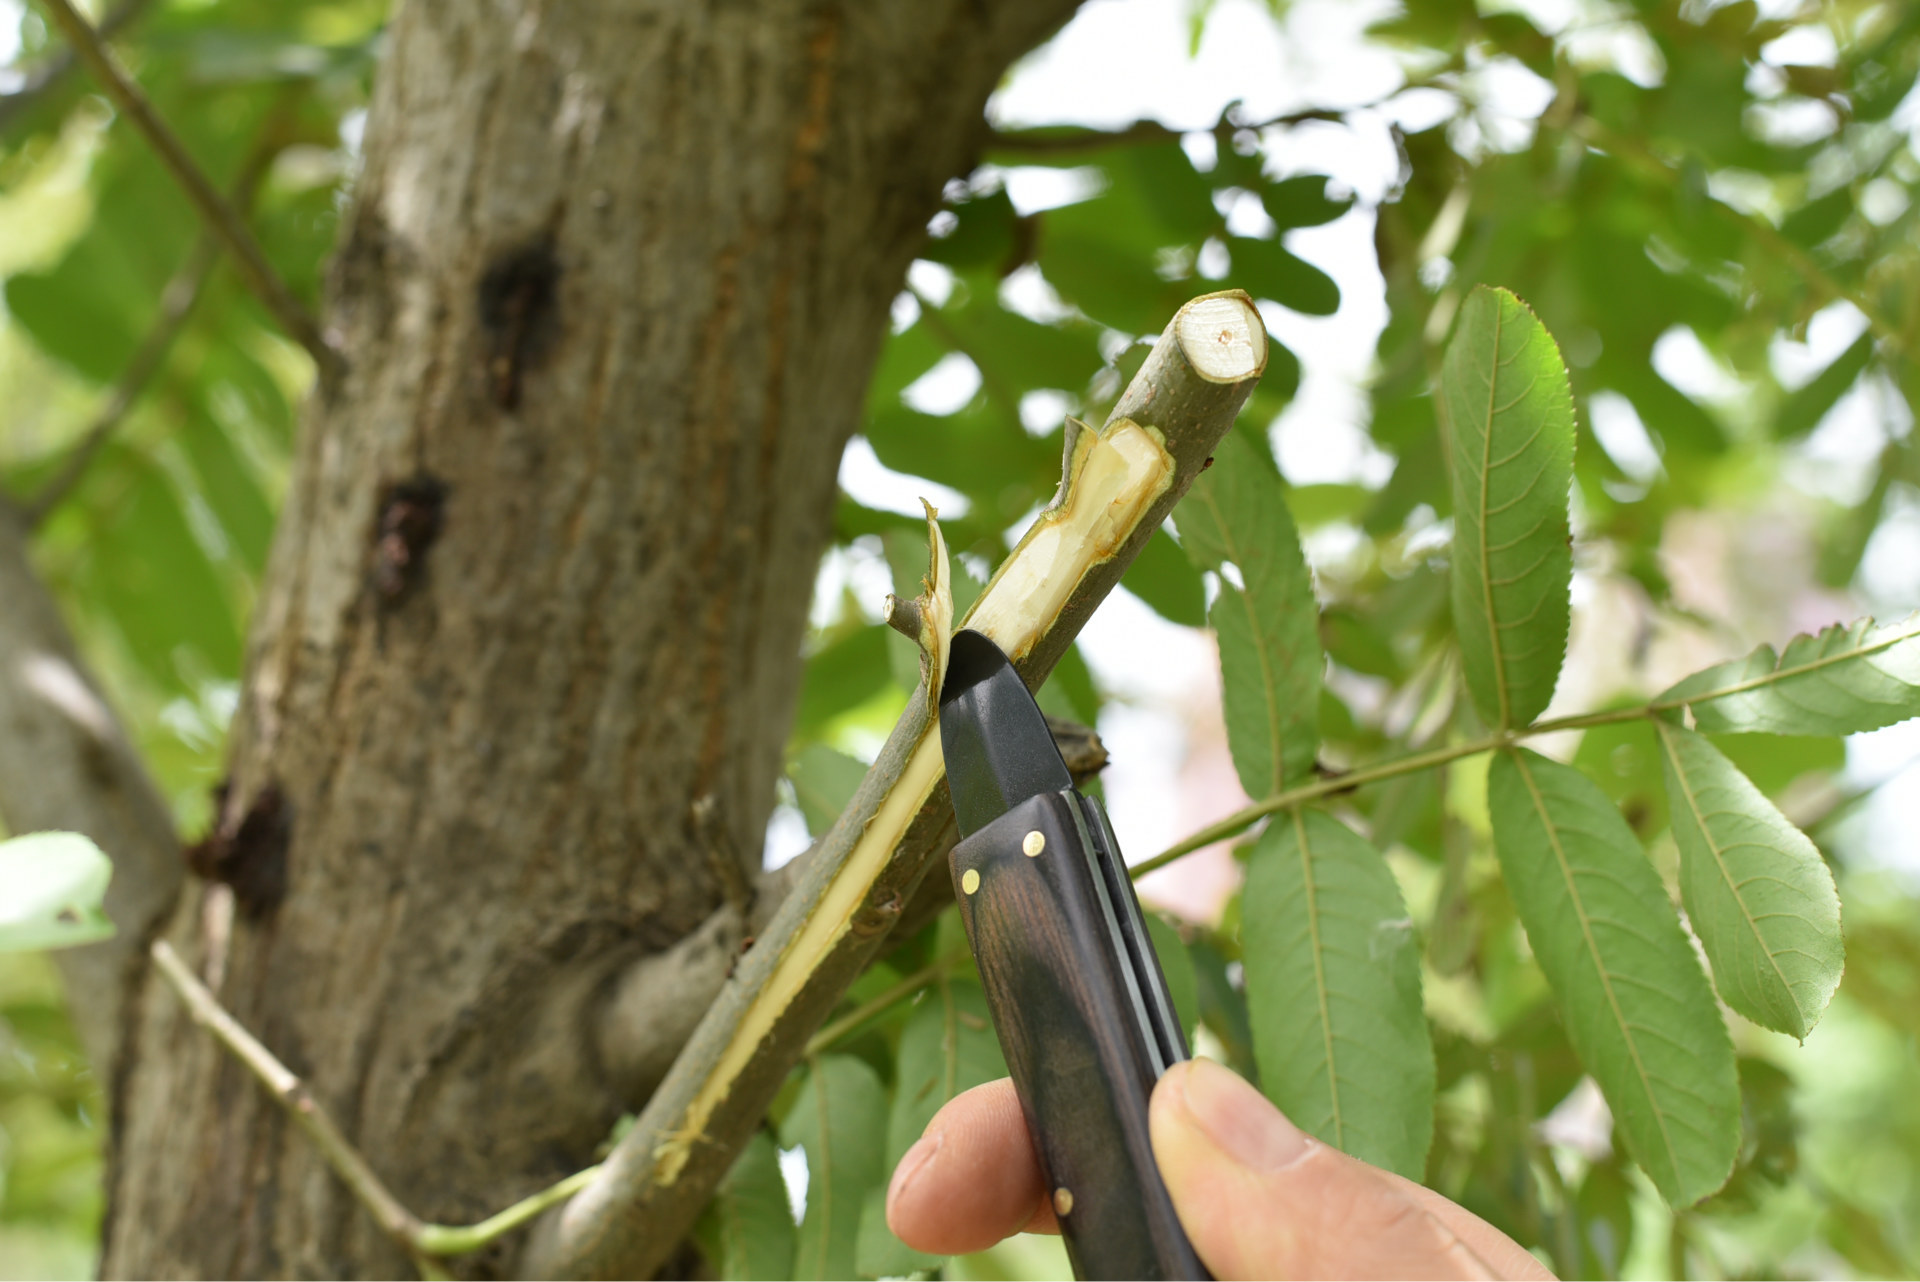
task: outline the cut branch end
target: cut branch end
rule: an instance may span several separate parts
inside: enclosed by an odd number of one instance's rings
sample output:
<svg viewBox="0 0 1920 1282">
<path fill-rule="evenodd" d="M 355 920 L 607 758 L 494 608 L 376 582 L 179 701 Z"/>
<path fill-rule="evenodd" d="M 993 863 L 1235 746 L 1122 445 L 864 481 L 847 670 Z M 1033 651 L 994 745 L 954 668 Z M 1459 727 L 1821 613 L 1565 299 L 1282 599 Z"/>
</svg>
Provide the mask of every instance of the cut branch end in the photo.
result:
<svg viewBox="0 0 1920 1282">
<path fill-rule="evenodd" d="M 886 599 L 886 620 L 887 625 L 916 643 L 920 642 L 923 630 L 924 617 L 917 600 L 889 594 Z"/>
<path fill-rule="evenodd" d="M 1263 322 L 1248 296 L 1237 290 L 1196 299 L 1180 311 L 1175 320 L 1175 337 L 1196 374 L 1211 382 L 1234 385 L 1262 373 L 1267 359 L 1267 337 Z"/>
</svg>

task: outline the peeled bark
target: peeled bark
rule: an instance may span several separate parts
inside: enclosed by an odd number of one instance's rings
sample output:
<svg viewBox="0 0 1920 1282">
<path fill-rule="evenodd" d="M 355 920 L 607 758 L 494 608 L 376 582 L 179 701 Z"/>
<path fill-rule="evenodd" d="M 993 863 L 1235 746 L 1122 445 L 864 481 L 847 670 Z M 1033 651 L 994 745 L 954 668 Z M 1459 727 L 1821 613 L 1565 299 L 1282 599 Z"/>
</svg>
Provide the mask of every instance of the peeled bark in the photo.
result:
<svg viewBox="0 0 1920 1282">
<path fill-rule="evenodd" d="M 1071 11 L 1067 0 L 866 5 L 591 3 L 562 10 L 415 0 L 397 14 L 368 127 L 365 166 L 335 265 L 327 323 L 350 367 L 337 391 L 312 405 L 253 633 L 214 862 L 231 887 L 189 888 L 167 934 L 242 1022 L 307 1081 L 397 1194 L 428 1220 L 471 1222 L 585 1164 L 619 1112 L 635 1106 L 598 1065 L 588 1017 L 617 973 L 679 941 L 752 882 L 799 673 L 799 643 L 845 438 L 854 429 L 893 297 L 948 177 L 966 172 L 983 138 L 982 105 L 1005 67 Z M 142 1275 L 397 1275 L 409 1267 L 279 1114 L 160 986 L 148 986 L 129 1031 L 129 1066 L 119 1085 L 105 1272 Z M 466 1263 L 469 1272 L 507 1268 L 503 1254 Z"/>
</svg>

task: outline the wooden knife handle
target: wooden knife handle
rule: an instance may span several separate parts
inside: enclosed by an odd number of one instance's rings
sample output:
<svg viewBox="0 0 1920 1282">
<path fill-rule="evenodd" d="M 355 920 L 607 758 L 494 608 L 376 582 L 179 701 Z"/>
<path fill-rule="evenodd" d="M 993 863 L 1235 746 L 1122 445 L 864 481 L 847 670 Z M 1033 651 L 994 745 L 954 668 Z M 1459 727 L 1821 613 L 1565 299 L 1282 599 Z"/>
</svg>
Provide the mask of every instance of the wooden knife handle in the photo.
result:
<svg viewBox="0 0 1920 1282">
<path fill-rule="evenodd" d="M 1070 790 L 1030 798 L 957 845 L 950 858 L 956 895 L 997 1031 L 1046 1179 L 1076 1276 L 1083 1279 L 1134 1278 L 1204 1279 L 1209 1277 L 1182 1229 L 1154 1161 L 1148 1131 L 1149 1094 L 1161 1071 L 1188 1056 L 1184 1038 L 1110 828 L 1095 801 Z"/>
</svg>

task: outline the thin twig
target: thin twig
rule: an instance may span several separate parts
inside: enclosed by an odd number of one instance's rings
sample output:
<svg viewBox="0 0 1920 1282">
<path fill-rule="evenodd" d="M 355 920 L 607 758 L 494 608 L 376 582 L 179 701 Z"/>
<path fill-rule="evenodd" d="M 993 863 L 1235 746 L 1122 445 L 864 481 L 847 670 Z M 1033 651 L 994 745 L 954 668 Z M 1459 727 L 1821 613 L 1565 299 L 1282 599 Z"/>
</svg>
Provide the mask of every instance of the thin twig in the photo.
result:
<svg viewBox="0 0 1920 1282">
<path fill-rule="evenodd" d="M 186 1004 L 195 1022 L 206 1029 L 254 1074 L 315 1144 L 322 1157 L 386 1232 L 409 1253 L 415 1253 L 423 1223 L 398 1200 L 341 1131 L 304 1082 L 231 1016 L 163 938 L 153 943 L 150 953 L 157 967 Z"/>
<path fill-rule="evenodd" d="M 4 131 L 15 119 L 24 114 L 63 83 L 78 63 L 71 46 L 48 56 L 20 89 L 0 95 L 0 132 Z M 96 30 L 102 40 L 109 40 L 151 5 L 152 0 L 127 0 L 105 17 Z"/>
<path fill-rule="evenodd" d="M 433 1256 L 453 1256 L 481 1249 L 496 1239 L 529 1222 L 548 1209 L 568 1199 L 585 1187 L 600 1172 L 597 1165 L 579 1171 L 475 1225 L 462 1227 L 427 1224 L 421 1225 L 415 1244 L 420 1251 Z"/>
<path fill-rule="evenodd" d="M 431 1257 L 456 1255 L 478 1250 L 577 1193 L 598 1173 L 598 1166 L 586 1168 L 476 1224 L 460 1227 L 425 1223 L 399 1202 L 318 1102 L 306 1084 L 228 1013 L 164 938 L 153 943 L 150 953 L 157 967 L 185 1003 L 191 1015 L 255 1075 L 309 1137 L 330 1167 L 388 1234 L 412 1257 L 425 1278 L 447 1276 Z"/>
<path fill-rule="evenodd" d="M 22 515 L 29 530 L 37 528 L 70 493 L 163 364 L 165 357 L 184 328 L 217 262 L 222 245 L 209 229 L 201 230 L 183 263 L 163 290 L 158 316 L 121 374 L 107 400 L 59 470 L 24 507 Z M 282 147 L 294 104 L 304 91 L 304 87 L 282 94 L 260 130 L 234 183 L 230 199 L 234 209 L 245 217 L 272 159 Z"/>
<path fill-rule="evenodd" d="M 318 324 L 276 272 L 240 216 L 217 191 L 88 22 L 67 0 L 39 0 L 40 4 L 120 110 L 144 136 L 194 204 L 208 228 L 218 235 L 234 254 L 243 277 L 286 333 L 313 356 L 323 384 L 335 383 L 344 369 L 343 359 L 322 334 Z"/>
</svg>

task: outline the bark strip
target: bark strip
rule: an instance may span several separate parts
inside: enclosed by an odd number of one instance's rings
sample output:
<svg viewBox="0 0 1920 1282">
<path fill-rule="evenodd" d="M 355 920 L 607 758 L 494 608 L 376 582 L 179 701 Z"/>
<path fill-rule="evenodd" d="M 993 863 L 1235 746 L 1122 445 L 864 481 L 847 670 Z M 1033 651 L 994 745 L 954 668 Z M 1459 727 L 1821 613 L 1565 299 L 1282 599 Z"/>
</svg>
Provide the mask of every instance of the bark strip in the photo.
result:
<svg viewBox="0 0 1920 1282">
<path fill-rule="evenodd" d="M 814 1032 L 896 923 L 919 882 L 955 839 L 936 727 L 927 698 L 914 698 L 854 798 L 809 859 L 806 871 L 758 943 L 746 955 L 636 1123 L 583 1192 L 541 1227 L 524 1272 L 546 1276 L 649 1276 L 666 1263 Z M 996 574 L 966 621 L 1005 647 L 1029 685 L 1037 686 L 1197 474 L 1253 389 L 1266 361 L 1265 331 L 1247 296 L 1234 292 L 1193 300 L 1175 317 L 1100 432 L 1072 435 L 1060 493 Z"/>
</svg>

